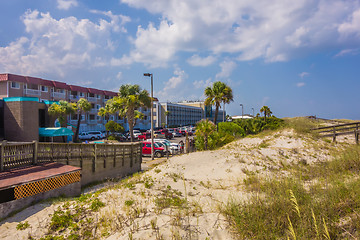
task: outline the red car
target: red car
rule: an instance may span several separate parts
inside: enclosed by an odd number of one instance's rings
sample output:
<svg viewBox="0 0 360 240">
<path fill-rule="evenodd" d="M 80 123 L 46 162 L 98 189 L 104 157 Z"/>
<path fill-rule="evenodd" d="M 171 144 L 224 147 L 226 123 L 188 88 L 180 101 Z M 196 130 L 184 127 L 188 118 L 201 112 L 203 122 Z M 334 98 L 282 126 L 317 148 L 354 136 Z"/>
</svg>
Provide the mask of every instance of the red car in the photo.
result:
<svg viewBox="0 0 360 240">
<path fill-rule="evenodd" d="M 168 129 L 160 129 L 161 134 L 163 134 L 164 135 L 166 139 L 172 139 L 173 138 L 173 134 L 168 131 Z"/>
<path fill-rule="evenodd" d="M 138 137 L 139 140 L 146 140 L 151 138 L 151 133 L 145 132 L 140 135 Z"/>
<path fill-rule="evenodd" d="M 162 146 L 161 148 L 157 143 L 154 143 L 154 156 L 158 158 L 159 158 L 165 155 L 165 150 Z M 151 156 L 151 142 L 143 142 L 142 153 L 143 156 Z"/>
</svg>

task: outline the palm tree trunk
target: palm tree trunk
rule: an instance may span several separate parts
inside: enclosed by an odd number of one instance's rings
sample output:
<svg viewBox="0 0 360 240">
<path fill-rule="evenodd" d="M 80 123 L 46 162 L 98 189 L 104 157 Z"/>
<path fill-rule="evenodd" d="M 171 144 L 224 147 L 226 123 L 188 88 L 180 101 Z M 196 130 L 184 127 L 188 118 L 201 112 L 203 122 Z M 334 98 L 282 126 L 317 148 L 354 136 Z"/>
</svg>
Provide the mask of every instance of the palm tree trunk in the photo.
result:
<svg viewBox="0 0 360 240">
<path fill-rule="evenodd" d="M 130 108 L 127 113 L 128 122 L 129 126 L 129 130 L 131 139 L 131 142 L 134 142 L 134 135 L 133 131 L 134 123 L 134 110 L 130 110 Z"/>
<path fill-rule="evenodd" d="M 216 103 L 215 113 L 214 122 L 215 126 L 216 126 L 218 114 L 219 109 L 219 105 L 217 104 Z"/>
<path fill-rule="evenodd" d="M 78 119 L 77 126 L 74 138 L 74 142 L 78 142 L 79 129 L 81 120 L 81 112 L 80 112 L 76 115 L 78 115 Z"/>
</svg>

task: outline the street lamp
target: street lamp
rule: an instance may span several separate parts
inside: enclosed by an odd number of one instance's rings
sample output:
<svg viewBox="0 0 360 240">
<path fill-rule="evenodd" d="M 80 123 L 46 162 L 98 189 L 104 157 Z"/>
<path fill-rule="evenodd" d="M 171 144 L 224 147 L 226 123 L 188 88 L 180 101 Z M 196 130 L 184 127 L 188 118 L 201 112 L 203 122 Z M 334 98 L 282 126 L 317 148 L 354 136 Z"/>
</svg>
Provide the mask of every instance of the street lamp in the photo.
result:
<svg viewBox="0 0 360 240">
<path fill-rule="evenodd" d="M 252 108 L 253 113 L 253 117 L 255 117 L 254 114 L 254 108 Z"/>
<path fill-rule="evenodd" d="M 240 105 L 242 108 L 242 120 L 243 118 L 243 104 L 240 104 Z"/>
<path fill-rule="evenodd" d="M 144 76 L 151 77 L 151 159 L 154 160 L 154 137 L 153 120 L 153 74 L 151 73 L 144 73 Z"/>
</svg>

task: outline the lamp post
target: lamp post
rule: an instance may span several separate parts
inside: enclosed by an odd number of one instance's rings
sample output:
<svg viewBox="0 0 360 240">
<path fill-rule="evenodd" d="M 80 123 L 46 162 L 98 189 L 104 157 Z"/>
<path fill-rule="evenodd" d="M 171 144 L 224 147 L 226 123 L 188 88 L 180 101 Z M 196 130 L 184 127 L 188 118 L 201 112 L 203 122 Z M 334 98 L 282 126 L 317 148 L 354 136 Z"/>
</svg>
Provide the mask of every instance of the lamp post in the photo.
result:
<svg viewBox="0 0 360 240">
<path fill-rule="evenodd" d="M 253 119 L 255 117 L 254 114 L 254 108 L 252 108 L 253 114 Z"/>
<path fill-rule="evenodd" d="M 243 104 L 240 104 L 240 105 L 242 108 L 242 121 L 243 119 Z"/>
<path fill-rule="evenodd" d="M 144 73 L 144 76 L 151 77 L 151 110 L 150 108 L 151 112 L 151 159 L 154 160 L 154 137 L 153 120 L 153 74 L 151 73 Z"/>
</svg>

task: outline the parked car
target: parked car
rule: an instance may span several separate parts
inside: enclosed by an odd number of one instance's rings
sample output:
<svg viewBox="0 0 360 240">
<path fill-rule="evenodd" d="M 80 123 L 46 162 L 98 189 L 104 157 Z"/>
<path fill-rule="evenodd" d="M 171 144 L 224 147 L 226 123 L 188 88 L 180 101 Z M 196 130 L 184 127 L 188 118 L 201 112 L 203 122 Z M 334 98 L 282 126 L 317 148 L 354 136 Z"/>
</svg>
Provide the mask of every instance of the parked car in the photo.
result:
<svg viewBox="0 0 360 240">
<path fill-rule="evenodd" d="M 145 132 L 140 135 L 138 137 L 139 140 L 146 140 L 151 138 L 151 133 Z"/>
<path fill-rule="evenodd" d="M 164 156 L 166 152 L 166 150 L 162 147 L 160 147 L 155 141 L 154 144 L 154 156 L 158 158 Z M 141 144 L 143 144 L 142 151 L 142 155 L 145 156 L 151 156 L 151 142 L 145 141 Z"/>
<path fill-rule="evenodd" d="M 179 145 L 177 143 L 173 143 L 166 139 L 154 139 L 154 142 L 164 144 L 166 149 L 166 145 L 168 147 L 169 153 L 173 155 L 179 153 L 180 149 Z"/>
<path fill-rule="evenodd" d="M 103 133 L 100 131 L 91 131 L 87 132 L 83 132 L 79 135 L 79 139 L 84 140 L 96 140 L 103 139 L 105 137 Z"/>
<path fill-rule="evenodd" d="M 173 137 L 172 133 L 171 133 L 166 129 L 162 129 L 160 130 L 161 134 L 163 134 L 164 135 L 166 139 L 172 139 Z"/>
<path fill-rule="evenodd" d="M 139 135 L 143 134 L 139 131 L 141 130 L 133 130 L 134 138 L 136 138 L 137 139 Z"/>
</svg>

